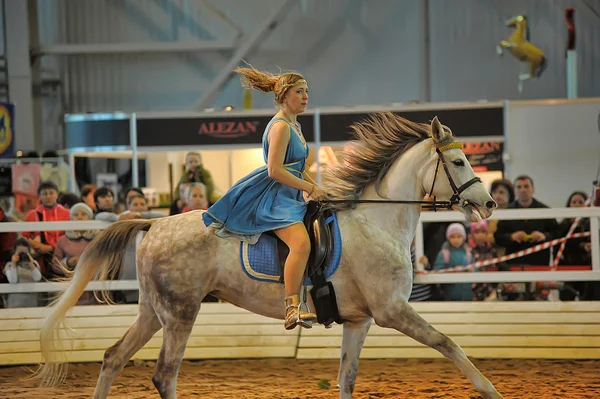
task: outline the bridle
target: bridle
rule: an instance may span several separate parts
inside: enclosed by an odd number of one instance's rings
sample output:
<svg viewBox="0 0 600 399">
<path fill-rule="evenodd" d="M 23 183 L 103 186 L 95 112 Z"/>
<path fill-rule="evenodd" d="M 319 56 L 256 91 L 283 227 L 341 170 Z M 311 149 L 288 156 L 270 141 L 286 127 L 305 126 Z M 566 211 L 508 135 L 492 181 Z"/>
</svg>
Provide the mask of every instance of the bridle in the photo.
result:
<svg viewBox="0 0 600 399">
<path fill-rule="evenodd" d="M 378 203 L 401 204 L 421 204 L 423 208 L 435 211 L 439 209 L 445 209 L 450 210 L 455 204 L 465 208 L 471 202 L 461 197 L 461 194 L 472 185 L 481 181 L 480 177 L 475 177 L 466 182 L 458 188 L 450 173 L 448 166 L 444 157 L 443 152 L 455 148 L 462 149 L 462 144 L 456 140 L 450 143 L 442 146 L 436 146 L 436 151 L 438 158 L 434 174 L 432 185 L 429 194 L 433 193 L 437 177 L 440 164 L 441 163 L 453 192 L 453 194 L 449 200 L 438 201 L 434 195 L 433 201 L 417 200 L 329 200 L 327 199 L 319 202 L 332 204 L 347 203 Z"/>
</svg>

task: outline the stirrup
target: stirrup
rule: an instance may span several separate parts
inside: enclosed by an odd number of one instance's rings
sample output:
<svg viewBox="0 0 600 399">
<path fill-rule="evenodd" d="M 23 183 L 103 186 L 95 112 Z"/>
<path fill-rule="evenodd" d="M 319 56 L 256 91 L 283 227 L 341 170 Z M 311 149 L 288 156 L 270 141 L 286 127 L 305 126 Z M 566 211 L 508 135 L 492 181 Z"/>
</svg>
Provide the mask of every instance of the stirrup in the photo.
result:
<svg viewBox="0 0 600 399">
<path fill-rule="evenodd" d="M 295 328 L 295 327 L 299 325 L 304 328 L 308 329 L 312 328 L 312 322 L 301 318 L 298 306 L 292 305 L 288 305 L 286 308 L 286 314 L 284 326 L 286 330 L 291 330 Z"/>
<path fill-rule="evenodd" d="M 298 295 L 293 295 L 284 298 L 284 304 L 286 305 L 285 312 L 285 328 L 289 330 L 294 329 L 298 325 L 308 329 L 312 327 L 312 322 L 317 320 L 316 314 L 309 312 L 308 304 L 305 304 L 307 310 L 306 312 L 301 309 L 302 304 L 299 300 Z M 287 306 L 288 300 L 292 302 Z"/>
</svg>

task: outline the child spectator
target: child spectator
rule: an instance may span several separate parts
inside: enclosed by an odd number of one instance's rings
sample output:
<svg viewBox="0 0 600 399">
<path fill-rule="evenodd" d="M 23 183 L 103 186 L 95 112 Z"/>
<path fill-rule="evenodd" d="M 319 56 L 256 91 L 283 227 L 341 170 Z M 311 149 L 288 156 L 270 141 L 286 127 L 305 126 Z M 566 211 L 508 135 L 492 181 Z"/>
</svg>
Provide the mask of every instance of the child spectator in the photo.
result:
<svg viewBox="0 0 600 399">
<path fill-rule="evenodd" d="M 208 209 L 208 203 L 206 187 L 203 183 L 191 183 L 189 187 L 187 188 L 185 197 L 186 205 L 182 211 L 182 213 L 188 212 L 194 210 L 204 210 Z"/>
<path fill-rule="evenodd" d="M 470 229 L 471 235 L 471 240 L 470 245 L 472 249 L 473 258 L 473 262 L 489 260 L 497 257 L 497 253 L 496 249 L 488 240 L 488 223 L 485 219 L 475 223 L 471 223 Z M 477 301 L 492 300 L 496 298 L 496 284 L 484 283 L 473 284 L 473 299 Z M 498 271 L 498 265 L 494 264 L 480 268 L 478 269 L 481 271 Z"/>
<path fill-rule="evenodd" d="M 69 276 L 69 272 L 73 272 L 80 258 L 90 241 L 92 241 L 98 231 L 94 230 L 79 230 L 77 231 L 66 231 L 64 235 L 59 238 L 54 254 L 54 259 L 52 267 L 55 274 L 59 276 Z M 84 221 L 93 219 L 93 210 L 83 202 L 79 202 L 70 209 L 71 220 L 76 221 Z M 93 292 L 86 291 L 77 302 L 78 305 L 95 304 Z"/>
<path fill-rule="evenodd" d="M 57 260 L 70 271 L 73 271 L 78 262 L 79 258 L 87 246 L 89 242 L 93 240 L 98 231 L 95 230 L 79 230 L 75 231 L 66 231 L 64 235 L 59 238 L 54 255 L 55 259 L 53 263 L 53 271 L 59 275 L 65 274 L 57 264 Z M 93 212 L 85 203 L 81 202 L 70 208 L 71 221 L 84 221 L 93 219 Z"/>
<path fill-rule="evenodd" d="M 190 152 L 186 154 L 186 168 L 178 184 L 174 194 L 174 200 L 181 200 L 180 185 L 187 183 L 203 183 L 206 187 L 206 194 L 209 204 L 216 202 L 218 196 L 214 192 L 214 182 L 211 173 L 203 167 L 200 153 L 195 152 Z M 182 209 L 183 205 L 178 203 L 179 208 Z"/>
<path fill-rule="evenodd" d="M 10 284 L 38 282 L 42 279 L 39 263 L 35 261 L 31 255 L 31 247 L 27 239 L 19 238 L 15 243 L 14 248 L 14 252 L 11 258 L 11 261 L 7 263 L 3 271 Z M 11 293 L 6 296 L 5 308 L 38 307 L 38 293 Z"/>
<path fill-rule="evenodd" d="M 459 223 L 453 223 L 448 226 L 446 233 L 447 241 L 443 243 L 441 251 L 438 254 L 434 266 L 434 270 L 437 270 L 459 266 L 463 266 L 472 263 L 473 258 L 470 247 L 466 243 L 467 237 L 465 227 Z M 444 294 L 444 300 L 449 301 L 471 301 L 473 298 L 471 283 L 457 283 L 455 284 L 447 284 L 442 287 Z"/>
</svg>

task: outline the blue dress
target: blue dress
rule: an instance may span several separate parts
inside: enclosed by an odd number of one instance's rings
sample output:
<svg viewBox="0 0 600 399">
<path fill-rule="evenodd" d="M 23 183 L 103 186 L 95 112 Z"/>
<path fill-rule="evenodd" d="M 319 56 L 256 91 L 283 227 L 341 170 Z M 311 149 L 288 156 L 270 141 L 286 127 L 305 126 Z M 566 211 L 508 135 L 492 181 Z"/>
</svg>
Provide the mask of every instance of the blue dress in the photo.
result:
<svg viewBox="0 0 600 399">
<path fill-rule="evenodd" d="M 255 244 L 263 232 L 279 229 L 298 223 L 303 223 L 307 207 L 307 203 L 304 199 L 302 191 L 280 183 L 268 176 L 267 165 L 255 170 L 239 181 L 220 199 L 203 214 L 203 220 L 206 226 L 213 225 L 216 234 L 221 237 L 236 236 L 250 244 Z M 284 167 L 298 178 L 302 177 L 309 151 L 308 145 L 304 145 L 290 125 L 290 140 L 287 147 L 284 163 Z M 264 160 L 267 164 L 268 151 L 268 130 L 274 122 L 280 120 L 287 122 L 284 118 L 273 118 L 266 127 L 262 139 Z"/>
</svg>

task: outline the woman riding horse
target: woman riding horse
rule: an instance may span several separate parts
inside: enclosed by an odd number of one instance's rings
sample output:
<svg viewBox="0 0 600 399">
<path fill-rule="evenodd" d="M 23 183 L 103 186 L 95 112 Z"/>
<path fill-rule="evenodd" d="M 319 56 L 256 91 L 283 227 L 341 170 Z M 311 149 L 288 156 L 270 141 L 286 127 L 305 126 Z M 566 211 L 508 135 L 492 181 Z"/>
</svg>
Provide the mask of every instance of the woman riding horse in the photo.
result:
<svg viewBox="0 0 600 399">
<path fill-rule="evenodd" d="M 215 227 L 215 233 L 221 237 L 236 236 L 251 244 L 255 244 L 263 232 L 272 231 L 289 247 L 289 254 L 285 262 L 284 271 L 285 297 L 285 329 L 292 330 L 299 324 L 306 328 L 312 327 L 311 322 L 316 320 L 316 314 L 301 311 L 299 296 L 303 276 L 310 254 L 311 247 L 307 230 L 303 222 L 307 207 L 303 192 L 316 201 L 324 199 L 327 195 L 305 172 L 306 159 L 310 151 L 296 118 L 305 111 L 308 100 L 308 87 L 306 79 L 296 72 L 274 75 L 251 68 L 239 68 L 234 70 L 243 75 L 243 86 L 262 91 L 275 93 L 275 102 L 279 110 L 266 127 L 262 140 L 266 165 L 257 169 L 239 181 L 203 215 L 205 225 Z"/>
</svg>

